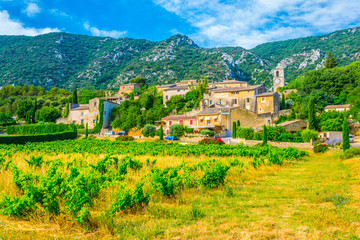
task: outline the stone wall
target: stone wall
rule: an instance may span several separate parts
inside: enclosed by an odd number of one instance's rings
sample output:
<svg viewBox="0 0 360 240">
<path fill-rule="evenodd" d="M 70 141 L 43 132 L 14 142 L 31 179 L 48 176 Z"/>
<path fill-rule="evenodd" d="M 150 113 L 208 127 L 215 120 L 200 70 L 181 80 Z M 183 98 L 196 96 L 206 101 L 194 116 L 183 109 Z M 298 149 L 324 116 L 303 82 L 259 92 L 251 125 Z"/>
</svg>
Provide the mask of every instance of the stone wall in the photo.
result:
<svg viewBox="0 0 360 240">
<path fill-rule="evenodd" d="M 268 144 L 277 147 L 290 147 L 308 149 L 312 149 L 313 147 L 311 143 L 310 142 L 304 143 L 285 142 L 274 142 L 268 141 Z M 232 139 L 231 142 L 243 143 L 246 145 L 250 145 L 252 146 L 262 142 L 263 141 L 254 140 L 236 139 Z"/>
</svg>

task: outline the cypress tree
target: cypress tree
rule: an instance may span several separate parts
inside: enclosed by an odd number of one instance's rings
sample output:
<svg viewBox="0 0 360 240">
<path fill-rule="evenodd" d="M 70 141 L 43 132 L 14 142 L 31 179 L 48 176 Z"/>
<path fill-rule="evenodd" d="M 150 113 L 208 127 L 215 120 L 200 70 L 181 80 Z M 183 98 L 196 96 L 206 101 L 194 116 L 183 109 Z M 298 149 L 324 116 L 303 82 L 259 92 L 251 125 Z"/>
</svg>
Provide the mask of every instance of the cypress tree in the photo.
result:
<svg viewBox="0 0 360 240">
<path fill-rule="evenodd" d="M 266 125 L 263 125 L 263 145 L 267 145 L 268 138 L 268 134 Z"/>
<path fill-rule="evenodd" d="M 88 138 L 88 123 L 86 123 L 85 136 L 85 138 Z"/>
<path fill-rule="evenodd" d="M 240 127 L 240 120 L 237 120 L 237 128 Z"/>
<path fill-rule="evenodd" d="M 64 114 L 64 118 L 68 117 L 69 113 L 69 107 L 70 101 L 68 98 L 66 105 L 65 111 Z"/>
<path fill-rule="evenodd" d="M 234 120 L 233 124 L 233 128 L 232 131 L 233 129 L 232 134 L 232 138 L 235 139 L 236 137 L 236 123 Z"/>
<path fill-rule="evenodd" d="M 315 130 L 316 128 L 316 118 L 315 114 L 314 99 L 315 98 L 311 97 L 308 104 L 308 128 L 311 130 Z"/>
<path fill-rule="evenodd" d="M 163 126 L 161 123 L 160 130 L 159 139 L 162 140 L 163 140 Z"/>
<path fill-rule="evenodd" d="M 281 109 L 284 110 L 286 108 L 285 97 L 283 92 L 282 94 L 281 105 Z"/>
<path fill-rule="evenodd" d="M 349 135 L 349 126 L 347 120 L 348 119 L 344 119 L 343 126 L 343 151 L 345 151 L 350 148 Z"/>
<path fill-rule="evenodd" d="M 35 117 L 37 109 L 37 99 L 35 98 L 32 110 L 32 114 L 31 118 L 33 119 L 31 119 L 32 123 L 35 123 Z"/>
<path fill-rule="evenodd" d="M 75 83 L 75 87 L 73 91 L 72 98 L 72 103 L 77 104 L 78 102 L 77 90 L 77 86 Z"/>
<path fill-rule="evenodd" d="M 338 64 L 335 58 L 333 57 L 331 52 L 329 52 L 327 56 L 327 58 L 325 64 L 325 68 L 328 69 L 337 67 Z"/>
</svg>

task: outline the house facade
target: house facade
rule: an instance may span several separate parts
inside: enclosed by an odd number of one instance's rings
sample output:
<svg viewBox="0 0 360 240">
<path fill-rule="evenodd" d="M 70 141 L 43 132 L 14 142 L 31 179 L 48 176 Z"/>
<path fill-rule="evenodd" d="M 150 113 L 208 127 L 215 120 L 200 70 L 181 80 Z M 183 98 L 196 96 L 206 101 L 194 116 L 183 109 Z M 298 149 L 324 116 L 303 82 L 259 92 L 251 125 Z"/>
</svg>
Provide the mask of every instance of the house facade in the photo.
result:
<svg viewBox="0 0 360 240">
<path fill-rule="evenodd" d="M 94 128 L 96 124 L 99 119 L 99 110 L 100 98 L 95 98 L 91 100 L 90 99 L 89 104 L 75 104 L 69 103 L 69 115 L 65 118 L 60 118 L 56 120 L 56 123 L 75 124 L 84 125 L 88 124 L 88 128 L 90 129 Z M 103 114 L 103 128 L 109 127 L 111 122 L 111 112 L 113 108 L 118 106 L 118 104 L 109 101 L 103 100 L 104 107 Z"/>
<path fill-rule="evenodd" d="M 163 128 L 165 134 L 169 134 L 170 130 L 170 126 L 174 124 L 178 124 L 183 125 L 189 127 L 196 125 L 196 117 L 194 116 L 176 115 L 172 115 L 162 118 Z"/>
<path fill-rule="evenodd" d="M 128 83 L 130 84 L 126 84 L 120 85 L 119 90 L 117 94 L 118 96 L 123 97 L 126 95 L 124 94 L 129 94 L 135 89 L 140 89 L 140 85 L 136 83 Z"/>
<path fill-rule="evenodd" d="M 291 133 L 295 133 L 300 130 L 306 129 L 308 125 L 309 124 L 305 121 L 301 120 L 295 120 L 293 121 L 288 121 L 278 124 L 278 126 L 280 126 L 284 127 L 286 131 Z"/>
<path fill-rule="evenodd" d="M 177 85 L 163 90 L 163 104 L 166 105 L 166 103 L 171 97 L 176 96 L 180 96 L 185 97 L 186 93 L 190 91 L 188 85 Z"/>
</svg>

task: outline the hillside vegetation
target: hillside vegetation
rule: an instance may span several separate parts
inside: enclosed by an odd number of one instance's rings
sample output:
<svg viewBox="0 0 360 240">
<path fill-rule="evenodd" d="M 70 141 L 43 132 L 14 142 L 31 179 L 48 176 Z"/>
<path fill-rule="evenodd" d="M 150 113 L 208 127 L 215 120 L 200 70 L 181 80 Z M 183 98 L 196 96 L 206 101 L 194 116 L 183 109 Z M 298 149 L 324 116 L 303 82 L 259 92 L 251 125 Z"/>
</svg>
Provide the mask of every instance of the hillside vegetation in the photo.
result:
<svg viewBox="0 0 360 240">
<path fill-rule="evenodd" d="M 262 44 L 253 49 L 247 50 L 240 47 L 228 47 L 207 49 L 199 47 L 187 36 L 177 35 L 160 42 L 153 42 L 145 40 L 124 38 L 118 39 L 95 37 L 63 33 L 53 33 L 34 37 L 18 36 L 0 36 L 0 85 L 6 85 L 10 84 L 21 85 L 27 84 L 39 85 L 46 88 L 59 87 L 69 89 L 73 88 L 75 82 L 79 84 L 80 88 L 84 86 L 92 86 L 98 89 L 115 88 L 120 84 L 134 77 L 144 77 L 148 82 L 153 84 L 173 82 L 184 79 L 194 79 L 200 76 L 207 76 L 209 80 L 237 79 L 249 81 L 253 83 L 262 83 L 269 87 L 272 79 L 271 71 L 279 62 L 286 67 L 286 77 L 288 82 L 309 70 L 323 66 L 326 55 L 331 50 L 341 66 L 360 59 L 359 45 L 360 29 L 354 28 L 340 31 L 322 36 L 303 38 L 285 41 Z"/>
</svg>

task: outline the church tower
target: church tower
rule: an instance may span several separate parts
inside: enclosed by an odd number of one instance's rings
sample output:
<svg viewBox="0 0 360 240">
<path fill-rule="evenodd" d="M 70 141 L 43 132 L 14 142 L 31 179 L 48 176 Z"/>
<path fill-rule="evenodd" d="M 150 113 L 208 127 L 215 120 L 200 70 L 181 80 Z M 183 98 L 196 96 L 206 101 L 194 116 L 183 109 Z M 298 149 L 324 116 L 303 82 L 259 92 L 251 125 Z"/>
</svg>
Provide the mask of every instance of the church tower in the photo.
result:
<svg viewBox="0 0 360 240">
<path fill-rule="evenodd" d="M 278 64 L 278 65 L 274 70 L 273 87 L 274 92 L 276 92 L 277 88 L 280 87 L 284 87 L 285 85 L 284 68 L 280 66 L 280 64 Z"/>
</svg>

